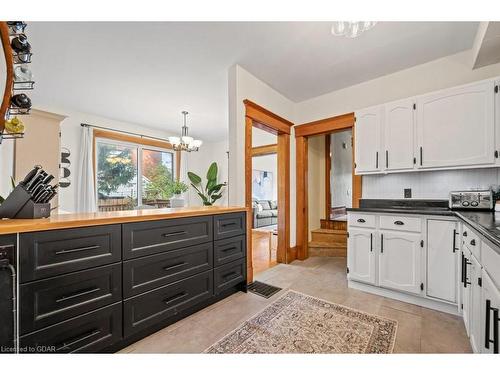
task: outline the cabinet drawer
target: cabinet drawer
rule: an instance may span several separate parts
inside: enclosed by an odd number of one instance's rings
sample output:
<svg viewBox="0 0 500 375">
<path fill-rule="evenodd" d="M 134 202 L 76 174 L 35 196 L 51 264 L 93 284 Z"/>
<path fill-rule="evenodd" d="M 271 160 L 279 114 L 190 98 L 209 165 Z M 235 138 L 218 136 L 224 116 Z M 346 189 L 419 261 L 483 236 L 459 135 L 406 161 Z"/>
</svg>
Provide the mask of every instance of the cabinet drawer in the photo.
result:
<svg viewBox="0 0 500 375">
<path fill-rule="evenodd" d="M 216 240 L 238 236 L 242 235 L 246 233 L 246 212 L 240 212 L 236 213 L 232 213 L 219 215 L 214 216 L 214 239 Z"/>
<path fill-rule="evenodd" d="M 182 280 L 154 290 L 131 298 L 124 301 L 124 334 L 126 338 L 146 328 L 163 322 L 173 317 L 183 310 L 199 304 L 213 295 L 213 278 L 212 271 L 208 271 Z"/>
<path fill-rule="evenodd" d="M 124 224 L 123 227 L 123 259 L 130 259 L 163 252 L 212 241 L 213 236 L 212 229 L 212 216 L 206 216 L 202 217 L 198 217 L 145 222 Z"/>
<path fill-rule="evenodd" d="M 348 216 L 348 224 L 349 226 L 374 228 L 376 224 L 375 223 L 375 219 L 376 219 L 375 215 L 364 214 L 362 213 L 349 213 Z"/>
<path fill-rule="evenodd" d="M 216 295 L 229 288 L 246 281 L 246 257 L 238 260 L 224 265 L 215 269 L 214 272 L 214 292 Z"/>
<path fill-rule="evenodd" d="M 464 230 L 462 234 L 462 239 L 463 243 L 470 251 L 476 258 L 480 263 L 481 261 L 481 241 L 478 235 L 472 230 L 467 226 L 464 225 Z"/>
<path fill-rule="evenodd" d="M 489 275 L 496 286 L 500 289 L 500 254 L 489 244 L 483 241 L 481 245 L 482 266 L 486 271 Z"/>
<path fill-rule="evenodd" d="M 236 237 L 217 241 L 216 241 L 214 245 L 214 262 L 215 266 L 219 266 L 246 256 L 246 235 Z"/>
<path fill-rule="evenodd" d="M 94 269 L 82 271 L 38 281 L 20 285 L 20 332 L 24 334 L 45 327 L 119 301 L 122 297 L 121 288 L 121 263 L 105 266 Z"/>
<path fill-rule="evenodd" d="M 89 268 L 121 261 L 121 225 L 116 225 L 39 232 L 20 234 L 20 261 L 21 265 L 20 276 L 20 281 L 25 282 Z"/>
<path fill-rule="evenodd" d="M 35 353 L 39 352 L 50 353 L 97 353 L 121 340 L 122 336 L 122 305 L 121 302 L 54 325 L 27 335 L 20 337 L 20 353 Z"/>
<path fill-rule="evenodd" d="M 396 230 L 416 232 L 422 232 L 422 219 L 415 217 L 393 216 L 385 216 L 381 215 L 380 218 L 380 228 L 383 229 Z"/>
<path fill-rule="evenodd" d="M 213 248 L 212 243 L 208 243 L 163 253 L 123 262 L 123 284 L 124 288 L 123 293 L 125 298 L 127 298 L 176 281 L 213 268 Z"/>
</svg>

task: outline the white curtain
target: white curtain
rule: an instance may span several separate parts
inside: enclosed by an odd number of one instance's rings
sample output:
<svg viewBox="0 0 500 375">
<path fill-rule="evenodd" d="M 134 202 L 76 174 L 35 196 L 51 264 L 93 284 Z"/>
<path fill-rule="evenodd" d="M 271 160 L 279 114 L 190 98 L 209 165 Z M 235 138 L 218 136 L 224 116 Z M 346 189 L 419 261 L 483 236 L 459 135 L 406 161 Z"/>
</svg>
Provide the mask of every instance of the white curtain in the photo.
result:
<svg viewBox="0 0 500 375">
<path fill-rule="evenodd" d="M 77 184 L 77 202 L 76 207 L 78 212 L 96 212 L 96 197 L 94 183 L 93 152 L 93 128 L 86 126 L 82 126 L 82 138 L 80 154 L 79 175 L 79 180 Z"/>
</svg>

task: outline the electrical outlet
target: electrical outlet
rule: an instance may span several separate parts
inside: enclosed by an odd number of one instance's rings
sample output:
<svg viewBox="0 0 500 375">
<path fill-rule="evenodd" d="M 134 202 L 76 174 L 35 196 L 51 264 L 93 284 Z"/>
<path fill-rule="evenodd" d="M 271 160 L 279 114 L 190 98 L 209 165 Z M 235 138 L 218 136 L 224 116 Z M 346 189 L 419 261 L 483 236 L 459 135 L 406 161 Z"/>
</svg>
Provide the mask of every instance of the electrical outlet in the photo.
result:
<svg viewBox="0 0 500 375">
<path fill-rule="evenodd" d="M 405 188 L 404 191 L 404 198 L 412 198 L 412 192 L 411 188 Z"/>
</svg>

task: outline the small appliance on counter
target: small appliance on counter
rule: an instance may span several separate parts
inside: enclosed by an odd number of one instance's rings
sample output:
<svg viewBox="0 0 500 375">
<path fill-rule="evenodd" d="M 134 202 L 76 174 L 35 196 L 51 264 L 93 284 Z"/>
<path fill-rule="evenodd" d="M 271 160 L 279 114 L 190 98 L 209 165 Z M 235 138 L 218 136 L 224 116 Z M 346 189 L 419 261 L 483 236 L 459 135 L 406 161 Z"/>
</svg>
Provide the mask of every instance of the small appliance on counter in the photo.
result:
<svg viewBox="0 0 500 375">
<path fill-rule="evenodd" d="M 54 179 L 54 176 L 47 173 L 39 166 L 35 166 L 26 176 L 14 189 L 11 193 L 0 206 L 0 218 L 34 219 L 41 218 L 45 218 L 50 216 L 51 209 L 50 202 L 57 193 L 58 184 L 52 185 L 48 184 Z"/>
<path fill-rule="evenodd" d="M 495 203 L 494 194 L 492 190 L 472 190 L 468 191 L 456 191 L 450 192 L 449 203 L 449 208 L 455 210 L 475 210 L 492 211 L 495 207 Z"/>
</svg>

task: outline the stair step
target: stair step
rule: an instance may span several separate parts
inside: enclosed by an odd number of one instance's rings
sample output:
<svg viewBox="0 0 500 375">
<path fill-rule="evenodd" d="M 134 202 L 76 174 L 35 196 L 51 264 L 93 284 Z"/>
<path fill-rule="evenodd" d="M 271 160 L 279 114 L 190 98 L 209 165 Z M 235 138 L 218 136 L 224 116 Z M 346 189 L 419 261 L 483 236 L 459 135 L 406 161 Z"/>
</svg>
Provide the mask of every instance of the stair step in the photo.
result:
<svg viewBox="0 0 500 375">
<path fill-rule="evenodd" d="M 329 229 L 317 228 L 319 229 L 312 230 L 311 233 L 315 233 L 330 234 L 346 235 L 347 231 L 345 230 L 333 229 Z"/>
<path fill-rule="evenodd" d="M 331 242 L 316 241 L 313 241 L 309 242 L 308 246 L 314 248 L 330 248 L 335 249 L 339 248 L 346 249 L 347 247 L 345 243 Z"/>
</svg>

